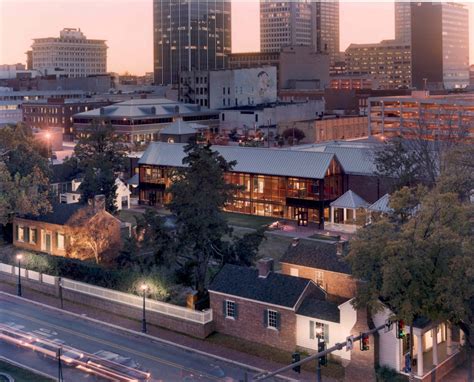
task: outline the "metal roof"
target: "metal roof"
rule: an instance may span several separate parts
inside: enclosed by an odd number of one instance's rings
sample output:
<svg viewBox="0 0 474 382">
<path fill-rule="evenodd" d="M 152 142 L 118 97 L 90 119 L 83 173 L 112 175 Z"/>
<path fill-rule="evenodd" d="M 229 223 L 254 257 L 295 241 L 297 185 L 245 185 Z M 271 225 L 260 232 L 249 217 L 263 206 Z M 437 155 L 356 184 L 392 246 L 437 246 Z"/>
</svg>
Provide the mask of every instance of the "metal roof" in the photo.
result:
<svg viewBox="0 0 474 382">
<path fill-rule="evenodd" d="M 179 119 L 166 127 L 160 131 L 160 134 L 171 135 L 181 135 L 196 134 L 199 129 L 207 129 L 207 126 L 195 123 L 189 123 Z"/>
<path fill-rule="evenodd" d="M 355 193 L 353 191 L 349 190 L 329 205 L 332 207 L 339 208 L 355 209 L 368 207 L 369 203 L 367 202 Z"/>
<path fill-rule="evenodd" d="M 390 194 L 385 194 L 385 195 L 371 205 L 367 208 L 369 211 L 387 213 L 391 212 L 392 210 L 389 205 Z"/>
<path fill-rule="evenodd" d="M 219 112 L 211 110 L 202 110 L 199 105 L 183 103 L 170 100 L 163 98 L 153 98 L 151 99 L 133 99 L 107 106 L 80 113 L 74 115 L 74 117 L 108 117 L 131 118 L 156 117 L 169 117 L 186 114 L 215 114 Z"/>
<path fill-rule="evenodd" d="M 371 176 L 375 174 L 376 169 L 375 160 L 375 153 L 380 145 L 379 143 L 365 142 L 340 142 L 336 141 L 321 144 L 307 145 L 293 148 L 293 150 L 331 153 L 335 154 L 345 173 L 353 175 L 367 175 Z"/>
<path fill-rule="evenodd" d="M 252 148 L 233 146 L 212 146 L 212 149 L 218 152 L 229 162 L 235 160 L 237 163 L 234 167 L 233 171 L 247 173 L 267 175 L 295 177 L 313 179 L 324 179 L 327 170 L 331 162 L 335 157 L 333 153 L 299 151 L 264 148 Z M 177 167 L 184 167 L 182 162 L 185 155 L 184 150 L 185 144 L 156 142 L 150 144 L 138 163 L 143 164 Z"/>
</svg>

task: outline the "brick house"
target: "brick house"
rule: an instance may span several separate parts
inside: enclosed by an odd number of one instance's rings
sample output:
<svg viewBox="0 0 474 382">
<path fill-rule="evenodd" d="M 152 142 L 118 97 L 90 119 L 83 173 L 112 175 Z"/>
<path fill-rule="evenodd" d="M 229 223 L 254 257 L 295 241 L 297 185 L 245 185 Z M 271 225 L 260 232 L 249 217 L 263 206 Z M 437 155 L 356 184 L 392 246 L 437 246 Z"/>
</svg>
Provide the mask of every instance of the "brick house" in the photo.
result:
<svg viewBox="0 0 474 382">
<path fill-rule="evenodd" d="M 83 205 L 75 203 L 71 204 L 53 203 L 51 212 L 42 215 L 36 216 L 15 217 L 13 222 L 14 234 L 13 246 L 23 249 L 46 253 L 57 256 L 76 257 L 71 244 L 77 239 L 73 233 L 78 226 L 91 228 L 99 218 L 104 230 L 110 236 L 107 240 L 108 244 L 111 248 L 121 244 L 120 230 L 121 228 L 121 221 L 105 211 L 105 203 L 100 196 L 96 196 L 96 198 L 87 205 Z"/>
<path fill-rule="evenodd" d="M 351 270 L 350 266 L 338 252 L 336 245 L 326 244 L 310 241 L 300 241 L 292 244 L 287 250 L 280 260 L 281 266 L 281 272 L 286 275 L 306 278 L 312 280 L 319 286 L 326 291 L 329 296 L 334 296 L 346 298 L 354 298 L 358 282 L 351 277 Z"/>
<path fill-rule="evenodd" d="M 232 336 L 290 351 L 300 347 L 312 353 L 317 350 L 317 333 L 320 329 L 329 347 L 345 339 L 344 335 L 349 332 L 356 322 L 356 313 L 348 300 L 340 304 L 326 300 L 327 294 L 311 280 L 273 272 L 273 259 L 265 258 L 258 262 L 257 269 L 226 264 L 215 278 L 209 288 L 211 306 L 213 310 L 216 331 Z M 350 352 L 338 351 L 334 355 L 350 360 Z"/>
</svg>

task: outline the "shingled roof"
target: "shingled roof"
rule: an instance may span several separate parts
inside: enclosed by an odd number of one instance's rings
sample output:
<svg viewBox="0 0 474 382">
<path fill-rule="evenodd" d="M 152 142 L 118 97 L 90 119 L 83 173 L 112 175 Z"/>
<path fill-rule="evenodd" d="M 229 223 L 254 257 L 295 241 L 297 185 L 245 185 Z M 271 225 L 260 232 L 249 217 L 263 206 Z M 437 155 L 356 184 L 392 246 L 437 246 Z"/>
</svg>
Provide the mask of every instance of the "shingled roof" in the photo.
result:
<svg viewBox="0 0 474 382">
<path fill-rule="evenodd" d="M 295 246 L 290 246 L 280 260 L 281 263 L 285 263 L 330 271 L 340 273 L 351 274 L 351 268 L 347 261 L 346 262 L 342 256 L 336 254 L 336 246 L 332 244 L 328 244 L 306 241 L 301 241 Z"/>
<path fill-rule="evenodd" d="M 25 219 L 59 225 L 65 225 L 69 220 L 79 209 L 84 208 L 84 205 L 78 203 L 68 204 L 54 203 L 52 206 L 52 210 L 50 213 L 44 214 L 37 216 L 29 215 L 25 217 Z"/>
<path fill-rule="evenodd" d="M 333 322 L 340 323 L 340 310 L 337 304 L 333 302 L 329 301 L 311 298 L 306 298 L 298 309 L 296 313 L 303 316 L 315 318 Z"/>
<path fill-rule="evenodd" d="M 217 292 L 233 296 L 239 297 L 289 308 L 294 308 L 299 299 L 307 287 L 314 287 L 316 294 L 318 287 L 310 280 L 272 272 L 269 273 L 267 277 L 259 277 L 257 269 L 226 264 L 215 278 L 209 288 L 210 292 Z"/>
</svg>

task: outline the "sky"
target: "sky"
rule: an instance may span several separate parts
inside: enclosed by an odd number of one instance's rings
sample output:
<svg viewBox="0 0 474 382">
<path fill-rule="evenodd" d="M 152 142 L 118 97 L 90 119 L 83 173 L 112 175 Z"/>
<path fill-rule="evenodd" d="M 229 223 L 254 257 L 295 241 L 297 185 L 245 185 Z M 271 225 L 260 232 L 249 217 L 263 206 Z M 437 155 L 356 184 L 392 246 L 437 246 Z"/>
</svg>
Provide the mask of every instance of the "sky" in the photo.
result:
<svg viewBox="0 0 474 382">
<path fill-rule="evenodd" d="M 107 40 L 108 50 L 108 70 L 120 73 L 127 72 L 140 75 L 153 70 L 152 0 L 0 0 L 0 64 L 25 63 L 25 53 L 30 47 L 33 38 L 58 36 L 61 29 L 65 27 L 80 28 L 88 38 L 103 39 Z M 343 51 L 351 43 L 371 43 L 394 37 L 394 1 L 386 0 L 377 2 L 349 1 L 341 0 L 340 11 L 340 46 Z M 232 52 L 259 51 L 259 11 L 258 0 L 232 0 Z M 474 0 L 469 3 L 470 19 L 470 62 L 474 64 Z"/>
</svg>

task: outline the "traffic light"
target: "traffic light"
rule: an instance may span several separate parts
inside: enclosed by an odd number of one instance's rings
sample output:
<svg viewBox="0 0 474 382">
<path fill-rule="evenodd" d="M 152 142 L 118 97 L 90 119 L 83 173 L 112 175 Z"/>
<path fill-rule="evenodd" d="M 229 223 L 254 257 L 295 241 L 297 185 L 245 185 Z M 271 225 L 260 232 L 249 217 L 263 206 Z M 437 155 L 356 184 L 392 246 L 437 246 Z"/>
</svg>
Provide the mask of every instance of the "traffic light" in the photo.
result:
<svg viewBox="0 0 474 382">
<path fill-rule="evenodd" d="M 300 358 L 300 353 L 296 352 L 292 354 L 292 363 L 295 363 L 300 361 L 301 357 Z M 301 366 L 299 365 L 294 367 L 293 366 L 293 371 L 300 373 L 301 371 Z"/>
<path fill-rule="evenodd" d="M 318 344 L 318 353 L 323 352 L 326 348 L 326 346 L 325 341 L 319 341 Z M 325 355 L 319 357 L 319 365 L 323 366 L 327 366 L 327 355 Z"/>
<path fill-rule="evenodd" d="M 362 351 L 368 351 L 370 348 L 369 335 L 365 333 L 363 333 L 361 334 L 360 349 Z"/>
<path fill-rule="evenodd" d="M 401 339 L 405 337 L 405 325 L 403 320 L 399 320 L 397 323 L 397 332 L 396 334 L 398 339 Z"/>
</svg>

